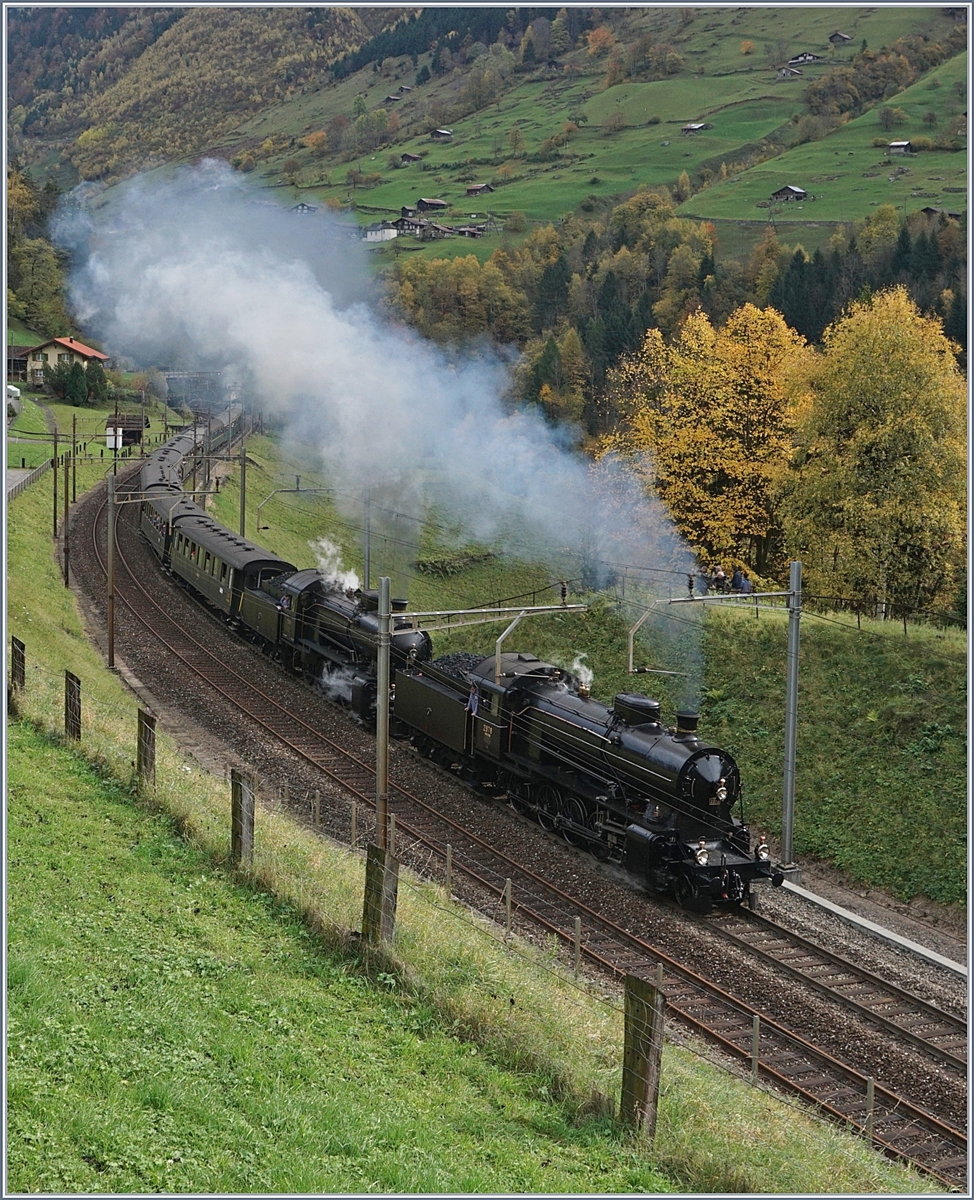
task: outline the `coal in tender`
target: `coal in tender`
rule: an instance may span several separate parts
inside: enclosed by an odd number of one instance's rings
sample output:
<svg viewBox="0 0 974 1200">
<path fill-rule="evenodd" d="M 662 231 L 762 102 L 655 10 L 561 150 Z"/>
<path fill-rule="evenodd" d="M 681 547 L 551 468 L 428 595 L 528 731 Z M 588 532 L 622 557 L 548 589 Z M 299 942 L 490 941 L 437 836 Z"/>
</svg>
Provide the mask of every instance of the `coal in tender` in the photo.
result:
<svg viewBox="0 0 974 1200">
<path fill-rule="evenodd" d="M 441 657 L 434 660 L 433 665 L 449 675 L 462 680 L 466 680 L 469 672 L 473 671 L 483 660 L 483 656 L 465 652 L 455 652 Z"/>
</svg>

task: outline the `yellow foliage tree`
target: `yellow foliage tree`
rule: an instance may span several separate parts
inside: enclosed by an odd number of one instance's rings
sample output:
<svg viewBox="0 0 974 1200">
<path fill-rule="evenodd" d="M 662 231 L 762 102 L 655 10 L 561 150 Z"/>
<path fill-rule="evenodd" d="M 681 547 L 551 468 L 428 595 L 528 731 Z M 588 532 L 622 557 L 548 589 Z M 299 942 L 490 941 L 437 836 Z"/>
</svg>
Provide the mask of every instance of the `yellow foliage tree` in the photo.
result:
<svg viewBox="0 0 974 1200">
<path fill-rule="evenodd" d="M 939 320 L 922 316 L 902 286 L 853 304 L 847 314 L 825 332 L 822 366 L 814 381 L 811 404 L 801 424 L 794 483 L 785 503 L 792 551 L 803 560 L 809 588 L 821 594 L 842 596 L 874 604 L 879 615 L 886 615 L 890 603 L 910 610 L 952 601 L 965 556 L 965 432 L 966 386 Z"/>
<path fill-rule="evenodd" d="M 704 313 L 690 315 L 674 343 L 668 347 L 657 329 L 648 330 L 641 352 L 626 361 L 613 378 L 622 419 L 619 431 L 603 440 L 602 451 L 620 453 L 666 503 L 681 533 L 702 559 L 749 567 L 760 575 L 773 574 L 781 565 L 783 540 L 779 510 L 783 479 L 792 447 L 794 422 L 812 369 L 813 353 L 776 311 L 747 304 L 735 311 L 721 330 L 715 331 Z"/>
<path fill-rule="evenodd" d="M 473 338 L 487 332 L 498 341 L 522 344 L 531 330 L 526 298 L 509 285 L 500 269 L 492 262 L 481 264 L 472 254 L 451 260 L 438 259 L 418 261 L 397 262 L 392 274 L 391 303 L 418 329 L 427 336 L 443 342 Z"/>
</svg>

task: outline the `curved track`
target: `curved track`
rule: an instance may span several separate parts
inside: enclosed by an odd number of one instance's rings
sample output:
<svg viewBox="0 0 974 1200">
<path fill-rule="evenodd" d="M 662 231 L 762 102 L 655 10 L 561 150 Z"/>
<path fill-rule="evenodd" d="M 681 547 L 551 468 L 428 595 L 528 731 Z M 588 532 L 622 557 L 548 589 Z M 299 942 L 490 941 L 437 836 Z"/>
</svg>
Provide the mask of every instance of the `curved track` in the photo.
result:
<svg viewBox="0 0 974 1200">
<path fill-rule="evenodd" d="M 581 951 L 586 959 L 617 976 L 631 973 L 652 977 L 661 968 L 669 1015 L 736 1058 L 748 1061 L 759 1076 L 798 1095 L 831 1116 L 865 1131 L 871 1124 L 873 1142 L 886 1153 L 911 1161 L 952 1187 L 964 1184 L 966 1168 L 966 1138 L 963 1132 L 902 1096 L 875 1084 L 872 1112 L 867 1111 L 868 1078 L 762 1014 L 757 1059 L 753 1055 L 756 1012 L 745 1000 L 712 984 L 644 940 L 583 905 L 404 789 L 390 786 L 390 809 L 395 813 L 398 839 L 430 857 L 442 858 L 449 843 L 455 868 L 497 901 L 513 894 L 515 914 L 572 945 L 576 916 L 581 918 L 586 932 Z M 323 773 L 357 801 L 374 808 L 374 767 L 326 738 L 291 709 L 268 696 L 174 621 L 143 582 L 127 569 L 123 553 L 115 556 L 123 571 L 116 573 L 117 599 L 126 604 L 165 649 L 263 731 Z M 103 564 L 97 531 L 104 526 L 104 502 L 93 523 L 94 552 Z M 891 1002 L 885 998 L 870 1007 L 872 1020 Z M 843 985 L 827 990 L 831 999 L 857 988 Z M 732 935 L 755 949 L 745 932 L 737 928 Z M 916 1033 L 894 1024 L 896 1036 Z M 776 969 L 782 964 L 767 951 Z"/>
</svg>

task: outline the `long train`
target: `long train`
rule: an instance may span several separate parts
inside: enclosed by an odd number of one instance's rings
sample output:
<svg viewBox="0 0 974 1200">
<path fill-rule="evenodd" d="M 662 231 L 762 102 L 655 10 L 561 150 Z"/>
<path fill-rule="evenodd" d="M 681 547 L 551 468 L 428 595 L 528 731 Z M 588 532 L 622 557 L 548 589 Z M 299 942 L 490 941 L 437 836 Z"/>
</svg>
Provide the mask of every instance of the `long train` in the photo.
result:
<svg viewBox="0 0 974 1200">
<path fill-rule="evenodd" d="M 507 798 L 516 810 L 601 859 L 618 863 L 646 890 L 669 895 L 696 911 L 744 902 L 755 879 L 782 882 L 763 837 L 752 847 L 748 829 L 736 812 L 743 794 L 738 766 L 729 753 L 698 738 L 696 714 L 679 713 L 675 727 L 664 727 L 658 702 L 639 694 L 619 693 L 610 708 L 595 700 L 570 672 L 525 653 L 504 653 L 497 659 L 456 656 L 435 663 L 431 638 L 402 615 L 406 602 L 395 599 L 391 645 L 395 731 L 431 758 Z M 279 659 L 286 669 L 340 692 L 355 713 L 367 721 L 375 711 L 379 597 L 371 591 L 350 592 L 322 579 L 316 569 L 301 569 L 225 528 L 184 493 L 182 484 L 196 451 L 196 436 L 188 432 L 176 436 L 144 462 L 140 528 L 160 561 L 242 634 Z M 214 445 L 232 437 L 232 412 L 209 431 Z"/>
</svg>

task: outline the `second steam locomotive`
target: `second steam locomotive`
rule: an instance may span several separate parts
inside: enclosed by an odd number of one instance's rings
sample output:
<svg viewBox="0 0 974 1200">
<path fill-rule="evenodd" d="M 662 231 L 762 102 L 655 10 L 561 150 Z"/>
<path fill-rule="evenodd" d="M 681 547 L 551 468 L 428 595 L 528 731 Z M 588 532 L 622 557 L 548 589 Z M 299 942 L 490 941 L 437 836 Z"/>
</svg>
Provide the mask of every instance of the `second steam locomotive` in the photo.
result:
<svg viewBox="0 0 974 1200">
<path fill-rule="evenodd" d="M 763 837 L 754 845 L 740 815 L 741 781 L 733 756 L 699 738 L 695 714 L 680 713 L 674 728 L 663 725 L 659 703 L 640 694 L 619 693 L 610 707 L 592 699 L 571 673 L 526 653 L 504 653 L 497 657 L 452 656 L 434 663 L 431 638 L 402 615 L 406 602 L 396 600 L 391 641 L 395 730 L 430 758 L 506 798 L 516 810 L 601 859 L 618 863 L 648 891 L 667 894 L 696 911 L 743 902 L 756 878 L 781 883 Z M 377 593 L 344 591 L 312 569 L 301 569 L 226 529 L 185 494 L 181 483 L 197 449 L 194 433 L 182 433 L 146 460 L 141 477 L 141 529 L 160 561 L 244 635 L 278 658 L 285 668 L 339 692 L 356 714 L 368 721 L 375 707 L 378 636 Z"/>
</svg>

